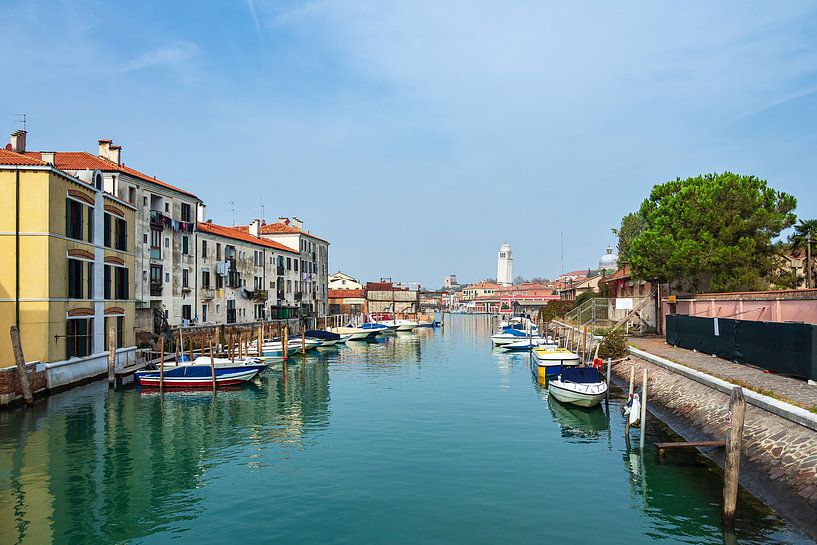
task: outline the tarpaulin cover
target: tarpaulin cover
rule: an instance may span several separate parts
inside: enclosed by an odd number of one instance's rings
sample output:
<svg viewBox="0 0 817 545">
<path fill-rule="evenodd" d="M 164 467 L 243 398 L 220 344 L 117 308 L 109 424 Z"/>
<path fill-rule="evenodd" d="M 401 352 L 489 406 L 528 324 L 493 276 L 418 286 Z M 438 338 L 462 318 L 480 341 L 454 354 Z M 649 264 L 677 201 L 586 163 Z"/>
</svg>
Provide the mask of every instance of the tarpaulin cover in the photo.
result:
<svg viewBox="0 0 817 545">
<path fill-rule="evenodd" d="M 666 339 L 669 344 L 710 354 L 740 363 L 745 363 L 777 372 L 817 380 L 817 326 L 812 324 L 769 322 L 731 319 L 697 317 L 677 314 L 666 316 Z"/>
</svg>

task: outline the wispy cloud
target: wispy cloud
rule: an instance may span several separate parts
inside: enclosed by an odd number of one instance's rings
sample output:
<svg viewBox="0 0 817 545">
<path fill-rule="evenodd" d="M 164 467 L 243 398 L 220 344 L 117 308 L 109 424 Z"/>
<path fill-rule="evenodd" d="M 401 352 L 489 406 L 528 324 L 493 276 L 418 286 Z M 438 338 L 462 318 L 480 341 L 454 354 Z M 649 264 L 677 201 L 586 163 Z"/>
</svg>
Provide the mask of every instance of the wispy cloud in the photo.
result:
<svg viewBox="0 0 817 545">
<path fill-rule="evenodd" d="M 259 18 L 257 9 L 254 0 L 246 0 L 247 7 L 249 11 L 255 27 L 257 33 L 260 38 L 261 35 L 261 26 Z"/>
<path fill-rule="evenodd" d="M 120 67 L 119 72 L 124 73 L 162 66 L 169 66 L 181 64 L 198 55 L 199 49 L 195 44 L 185 41 L 181 41 L 171 44 L 162 46 L 143 53 L 129 61 Z"/>
</svg>

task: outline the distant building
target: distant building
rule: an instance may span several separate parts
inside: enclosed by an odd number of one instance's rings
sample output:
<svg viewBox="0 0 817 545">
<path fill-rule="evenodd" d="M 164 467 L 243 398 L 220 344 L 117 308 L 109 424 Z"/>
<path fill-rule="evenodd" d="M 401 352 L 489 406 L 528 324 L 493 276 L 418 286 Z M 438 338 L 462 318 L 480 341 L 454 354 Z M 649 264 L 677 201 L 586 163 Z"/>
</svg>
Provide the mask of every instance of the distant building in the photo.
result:
<svg viewBox="0 0 817 545">
<path fill-rule="evenodd" d="M 339 271 L 329 276 L 328 289 L 333 290 L 339 290 L 343 289 L 350 290 L 362 290 L 363 286 L 357 279 L 345 273 Z"/>
<path fill-rule="evenodd" d="M 512 253 L 510 245 L 503 242 L 498 253 L 497 278 L 497 283 L 503 286 L 511 286 L 513 281 L 512 270 Z"/>
<path fill-rule="evenodd" d="M 470 301 L 481 297 L 490 296 L 498 293 L 502 286 L 497 283 L 484 281 L 471 285 L 467 286 L 463 289 L 462 298 L 465 301 Z"/>
<path fill-rule="evenodd" d="M 452 288 L 458 286 L 458 283 L 456 275 L 451 274 L 453 275 L 446 275 L 444 278 L 444 287 L 447 288 Z"/>
<path fill-rule="evenodd" d="M 599 261 L 599 272 L 604 275 L 605 274 L 614 272 L 618 270 L 618 256 L 612 253 L 612 248 L 609 244 L 606 250 L 606 254 L 602 255 Z"/>
<path fill-rule="evenodd" d="M 401 315 L 404 314 L 414 314 L 418 312 L 419 306 L 419 291 L 406 288 L 394 283 L 388 279 L 381 279 L 381 282 L 368 282 L 365 289 L 366 295 L 367 309 L 369 313 L 373 314 L 384 313 Z"/>
</svg>

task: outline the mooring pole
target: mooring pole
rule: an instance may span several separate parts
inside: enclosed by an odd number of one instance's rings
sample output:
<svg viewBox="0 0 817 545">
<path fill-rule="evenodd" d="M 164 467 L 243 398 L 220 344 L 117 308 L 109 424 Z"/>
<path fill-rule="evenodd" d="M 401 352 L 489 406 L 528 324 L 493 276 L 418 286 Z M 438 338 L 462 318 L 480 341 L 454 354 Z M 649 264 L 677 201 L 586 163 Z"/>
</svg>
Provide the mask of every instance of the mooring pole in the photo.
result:
<svg viewBox="0 0 817 545">
<path fill-rule="evenodd" d="M 164 370 L 164 336 L 161 336 L 160 339 L 160 392 L 164 391 L 163 390 Z"/>
<path fill-rule="evenodd" d="M 630 376 L 628 393 L 628 397 L 627 401 L 629 402 L 632 398 L 634 391 L 635 369 L 635 365 L 633 362 L 631 365 L 631 371 Z"/>
<path fill-rule="evenodd" d="M 33 405 L 33 396 L 25 367 L 25 360 L 20 339 L 19 328 L 15 325 L 10 326 L 10 335 L 17 369 L 20 380 L 22 392 L 25 403 L 29 406 Z"/>
<path fill-rule="evenodd" d="M 216 379 L 215 366 L 213 352 L 212 339 L 209 342 L 209 347 L 210 363 L 212 379 L 212 387 L 214 394 L 216 390 Z"/>
<path fill-rule="evenodd" d="M 108 376 L 108 381 L 109 387 L 114 387 L 115 381 L 116 344 L 116 332 L 115 328 L 111 327 L 108 332 L 108 356 L 107 360 Z"/>
<path fill-rule="evenodd" d="M 641 426 L 639 444 L 642 455 L 645 447 L 646 425 L 647 399 L 648 377 L 648 373 L 646 367 L 643 370 L 643 384 L 642 389 L 641 412 L 640 418 L 641 422 Z"/>
<path fill-rule="evenodd" d="M 723 492 L 723 504 L 722 519 L 724 524 L 728 527 L 734 526 L 739 479 L 742 439 L 746 408 L 746 403 L 741 387 L 735 386 L 732 391 L 729 406 L 729 413 L 730 417 L 726 442 L 725 465 Z"/>
<path fill-rule="evenodd" d="M 282 342 L 282 349 L 283 361 L 287 363 L 288 357 L 288 352 L 289 330 L 288 321 L 284 325 L 283 331 Z"/>
</svg>

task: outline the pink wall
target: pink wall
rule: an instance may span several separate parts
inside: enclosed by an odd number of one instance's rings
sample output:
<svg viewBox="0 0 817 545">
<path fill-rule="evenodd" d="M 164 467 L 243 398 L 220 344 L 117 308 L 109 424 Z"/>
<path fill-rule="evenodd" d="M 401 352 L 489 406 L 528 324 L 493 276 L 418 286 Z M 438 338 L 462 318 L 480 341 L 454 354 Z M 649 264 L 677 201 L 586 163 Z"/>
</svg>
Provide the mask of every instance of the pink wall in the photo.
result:
<svg viewBox="0 0 817 545">
<path fill-rule="evenodd" d="M 678 296 L 675 313 L 703 317 L 714 317 L 761 321 L 782 322 L 790 321 L 817 324 L 817 290 L 798 290 L 796 291 L 764 292 L 736 294 L 699 295 L 693 298 Z M 665 316 L 671 312 L 671 308 L 666 298 L 662 298 L 662 320 L 665 326 Z"/>
</svg>

